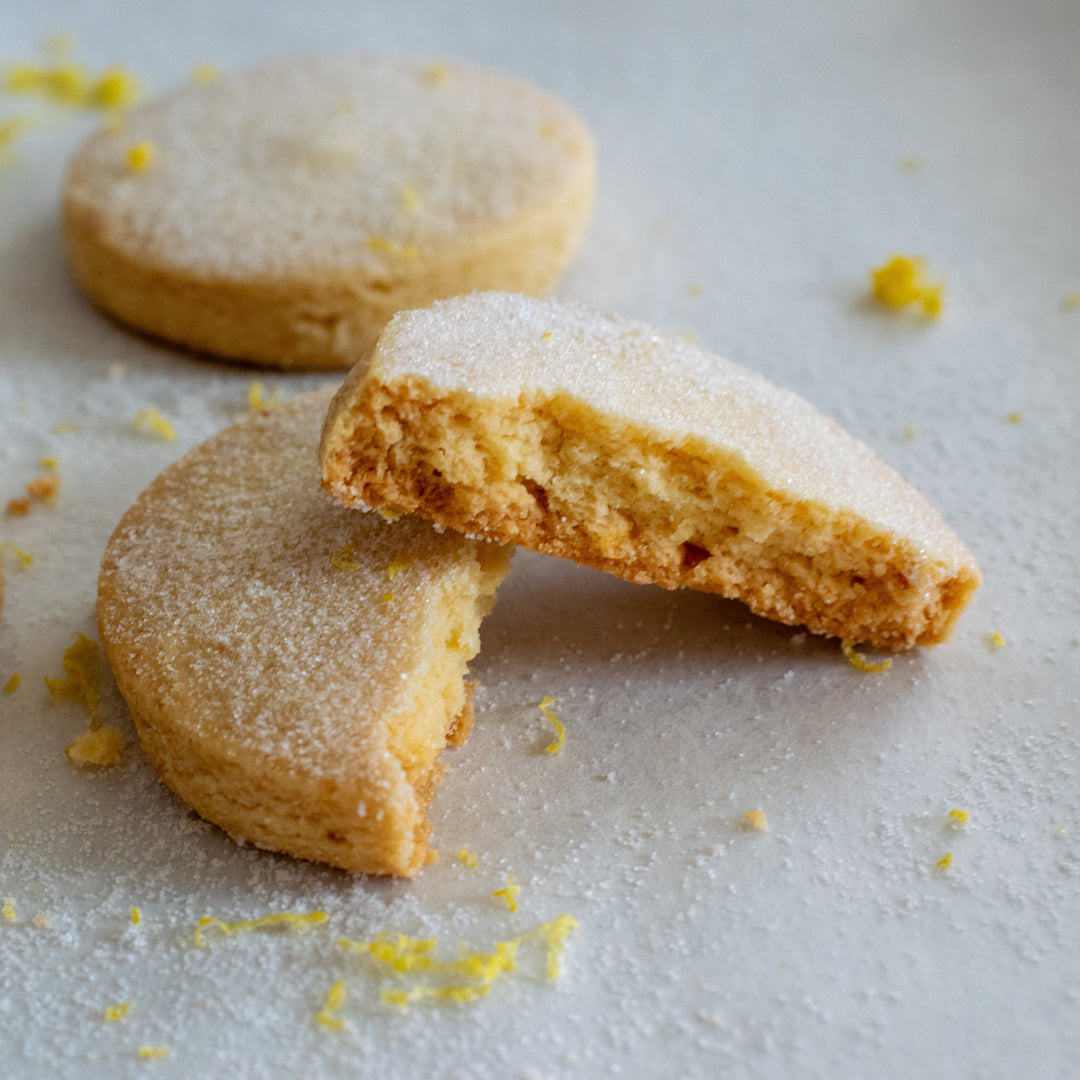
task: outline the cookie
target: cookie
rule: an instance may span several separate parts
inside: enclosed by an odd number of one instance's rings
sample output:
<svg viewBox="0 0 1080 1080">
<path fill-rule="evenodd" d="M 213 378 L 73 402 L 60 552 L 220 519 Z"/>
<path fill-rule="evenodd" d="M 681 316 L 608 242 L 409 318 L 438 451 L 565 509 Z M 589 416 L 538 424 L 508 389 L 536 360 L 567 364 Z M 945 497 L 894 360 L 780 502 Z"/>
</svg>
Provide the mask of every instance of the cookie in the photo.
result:
<svg viewBox="0 0 1080 1080">
<path fill-rule="evenodd" d="M 348 376 L 329 410 L 321 445 L 323 484 L 340 502 L 414 513 L 467 534 L 569 558 L 636 582 L 701 589 L 744 601 L 757 615 L 893 650 L 944 641 L 981 579 L 970 552 L 921 496 L 863 445 L 794 394 L 742 368 L 637 321 L 598 314 L 580 306 L 497 292 L 462 297 L 398 315 Z"/>
<path fill-rule="evenodd" d="M 228 358 L 289 368 L 350 367 L 395 311 L 482 287 L 541 293 L 552 285 L 575 255 L 591 212 L 595 167 L 591 136 L 583 122 L 561 101 L 522 81 L 481 69 L 390 56 L 351 54 L 290 58 L 182 89 L 127 113 L 121 130 L 104 130 L 88 138 L 71 161 L 63 196 L 63 222 L 69 262 L 87 295 L 105 311 L 141 330 L 187 347 Z"/>
<path fill-rule="evenodd" d="M 467 662 L 478 650 L 478 627 L 508 566 L 508 549 L 440 532 L 415 517 L 387 523 L 381 516 L 349 513 L 320 491 L 314 452 L 330 395 L 318 391 L 271 411 L 257 413 L 203 443 L 160 475 L 129 509 L 107 545 L 99 580 L 98 615 L 102 644 L 147 754 L 161 779 L 204 818 L 260 846 L 359 872 L 411 875 L 426 861 L 429 829 L 424 813 L 440 777 L 439 752 L 466 736 L 472 713 L 464 679 Z"/>
</svg>

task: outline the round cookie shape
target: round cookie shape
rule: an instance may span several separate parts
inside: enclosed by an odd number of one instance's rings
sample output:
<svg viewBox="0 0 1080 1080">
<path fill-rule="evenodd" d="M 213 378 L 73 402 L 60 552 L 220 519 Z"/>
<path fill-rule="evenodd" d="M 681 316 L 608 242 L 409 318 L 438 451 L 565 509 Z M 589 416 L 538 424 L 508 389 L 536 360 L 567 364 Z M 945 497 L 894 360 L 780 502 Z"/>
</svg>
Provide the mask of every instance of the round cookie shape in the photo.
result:
<svg viewBox="0 0 1080 1080">
<path fill-rule="evenodd" d="M 342 509 L 320 491 L 314 452 L 330 393 L 320 391 L 250 417 L 209 439 L 162 473 L 125 514 L 106 548 L 99 580 L 98 617 L 103 649 L 133 716 L 141 742 L 159 777 L 204 818 L 261 846 L 356 871 L 411 876 L 427 859 L 426 809 L 440 777 L 439 754 L 449 742 L 462 742 L 472 722 L 466 664 L 479 648 L 478 627 L 508 566 L 509 550 L 436 530 L 418 518 L 387 520 Z"/>
<path fill-rule="evenodd" d="M 63 193 L 63 222 L 68 259 L 82 288 L 97 305 L 135 328 L 196 350 L 235 360 L 302 370 L 350 367 L 394 312 L 480 287 L 539 293 L 550 288 L 578 251 L 591 211 L 595 168 L 591 134 L 564 103 L 524 81 L 481 69 L 385 55 L 343 54 L 293 57 L 183 88 L 128 113 L 120 130 L 103 130 L 88 138 L 71 161 Z"/>
<path fill-rule="evenodd" d="M 636 582 L 699 589 L 742 600 L 758 614 L 822 633 L 895 650 L 945 641 L 982 578 L 971 553 L 924 498 L 863 445 L 797 395 L 743 368 L 636 320 L 602 314 L 576 304 L 494 292 L 458 297 L 398 315 L 348 376 L 329 410 L 321 445 L 323 484 L 340 502 L 414 513 L 461 532 L 573 559 Z"/>
</svg>

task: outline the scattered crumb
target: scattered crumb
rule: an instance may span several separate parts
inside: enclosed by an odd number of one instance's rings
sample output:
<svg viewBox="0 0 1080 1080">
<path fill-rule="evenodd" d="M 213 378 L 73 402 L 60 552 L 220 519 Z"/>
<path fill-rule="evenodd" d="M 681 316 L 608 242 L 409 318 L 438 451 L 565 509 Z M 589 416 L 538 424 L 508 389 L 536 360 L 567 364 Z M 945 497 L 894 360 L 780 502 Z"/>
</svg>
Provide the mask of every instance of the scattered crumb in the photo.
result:
<svg viewBox="0 0 1080 1080">
<path fill-rule="evenodd" d="M 159 1045 L 161 1046 L 141 1046 L 138 1050 L 138 1055 L 140 1059 L 147 1060 L 159 1059 L 169 1057 L 169 1046 Z"/>
<path fill-rule="evenodd" d="M 315 1021 L 326 1029 L 337 1030 L 343 1028 L 346 1022 L 342 1019 L 330 1015 L 343 1006 L 346 996 L 346 985 L 344 980 L 337 980 L 328 990 L 323 1008 L 318 1012 L 314 1014 Z"/>
<path fill-rule="evenodd" d="M 125 364 L 118 362 L 111 362 L 107 368 L 106 375 L 109 380 L 116 380 L 122 377 L 125 371 Z"/>
<path fill-rule="evenodd" d="M 277 913 L 250 920 L 244 920 L 233 923 L 227 923 L 209 916 L 201 918 L 195 930 L 195 944 L 199 947 L 203 947 L 202 935 L 209 928 L 216 928 L 224 935 L 247 932 L 270 927 L 281 926 L 288 929 L 303 930 L 312 925 L 327 922 L 328 914 L 322 910 L 303 914 L 291 913 Z"/>
<path fill-rule="evenodd" d="M 967 824 L 970 816 L 968 810 L 957 808 L 953 808 L 948 815 L 950 825 L 958 826 Z"/>
<path fill-rule="evenodd" d="M 471 869 L 476 867 L 477 863 L 477 858 L 475 854 L 471 853 L 463 846 L 458 853 L 458 859 Z"/>
<path fill-rule="evenodd" d="M 764 811 L 759 809 L 755 809 L 746 812 L 743 817 L 743 821 L 746 827 L 755 831 L 768 831 L 769 827 L 767 817 Z"/>
<path fill-rule="evenodd" d="M 126 161 L 130 171 L 139 172 L 146 170 L 153 164 L 157 149 L 152 141 L 143 141 L 130 146 L 126 153 Z"/>
<path fill-rule="evenodd" d="M 31 503 L 27 498 L 13 498 L 7 503 L 6 510 L 8 515 L 17 517 L 26 516 L 30 513 L 31 507 Z"/>
<path fill-rule="evenodd" d="M 921 258 L 898 254 L 892 256 L 885 264 L 870 270 L 871 291 L 874 298 L 884 305 L 897 308 L 917 303 L 921 306 L 924 314 L 929 317 L 935 317 L 941 313 L 943 301 L 943 285 L 939 283 L 929 283 L 925 277 L 925 261 Z"/>
<path fill-rule="evenodd" d="M 1006 646 L 1007 640 L 999 631 L 994 631 L 986 635 L 986 640 L 988 645 L 992 651 L 997 651 Z"/>
<path fill-rule="evenodd" d="M 144 437 L 161 441 L 173 441 L 177 438 L 174 426 L 159 412 L 153 408 L 144 408 L 137 413 L 130 426 L 134 432 Z"/>
<path fill-rule="evenodd" d="M 555 697 L 545 696 L 537 707 L 540 712 L 552 725 L 555 731 L 555 739 L 544 748 L 545 754 L 553 755 L 561 750 L 565 741 L 565 725 L 551 713 L 551 707 L 556 701 Z"/>
<path fill-rule="evenodd" d="M 1004 416 L 1007 422 L 1014 425 L 1018 425 L 1022 423 L 1022 414 L 1018 411 L 1013 411 Z"/>
<path fill-rule="evenodd" d="M 854 643 L 847 639 L 841 641 L 842 652 L 852 666 L 864 673 L 878 673 L 888 671 L 892 665 L 892 659 L 888 658 L 880 662 L 869 662 L 865 656 L 855 650 Z"/>
<path fill-rule="evenodd" d="M 220 76 L 220 72 L 215 64 L 205 62 L 195 65 L 192 71 L 192 79 L 195 83 L 204 84 L 216 81 Z"/>
<path fill-rule="evenodd" d="M 127 1016 L 130 1010 L 132 1003 L 129 1001 L 106 1007 L 104 1011 L 105 1020 L 109 1022 L 115 1022 L 120 1020 Z"/>
<path fill-rule="evenodd" d="M 506 904 L 508 910 L 512 913 L 517 911 L 517 898 L 521 892 L 521 887 L 515 884 L 513 875 L 508 873 L 507 878 L 507 885 L 502 889 L 494 891 L 492 897 L 503 899 Z"/>
<path fill-rule="evenodd" d="M 47 929 L 50 925 L 50 916 L 40 913 L 33 917 L 33 925 L 39 929 Z"/>
<path fill-rule="evenodd" d="M 19 673 L 14 673 L 4 687 L 4 692 L 9 693 L 15 692 L 19 687 L 21 681 L 21 677 Z"/>
<path fill-rule="evenodd" d="M 908 155 L 901 159 L 900 164 L 901 171 L 911 174 L 918 173 L 923 170 L 923 161 L 918 155 Z"/>
<path fill-rule="evenodd" d="M 953 859 L 953 852 L 947 852 L 935 865 L 935 869 L 939 871 L 945 871 L 951 867 Z"/>
<path fill-rule="evenodd" d="M 73 765 L 82 768 L 108 768 L 123 762 L 123 738 L 117 730 L 107 727 L 100 727 L 82 734 L 64 751 L 68 759 Z"/>
<path fill-rule="evenodd" d="M 130 917 L 132 925 L 139 925 L 142 920 L 141 911 L 139 907 L 131 907 L 130 912 Z"/>
<path fill-rule="evenodd" d="M 98 643 L 79 633 L 75 642 L 63 654 L 62 662 L 64 678 L 45 677 L 45 684 L 51 696 L 57 701 L 77 704 L 86 709 L 90 717 L 92 726 L 96 726 L 97 711 L 100 701 L 99 686 L 100 672 Z"/>
<path fill-rule="evenodd" d="M 54 474 L 35 478 L 26 484 L 26 492 L 30 498 L 42 502 L 51 507 L 55 505 L 56 499 L 61 486 L 61 478 Z"/>
</svg>

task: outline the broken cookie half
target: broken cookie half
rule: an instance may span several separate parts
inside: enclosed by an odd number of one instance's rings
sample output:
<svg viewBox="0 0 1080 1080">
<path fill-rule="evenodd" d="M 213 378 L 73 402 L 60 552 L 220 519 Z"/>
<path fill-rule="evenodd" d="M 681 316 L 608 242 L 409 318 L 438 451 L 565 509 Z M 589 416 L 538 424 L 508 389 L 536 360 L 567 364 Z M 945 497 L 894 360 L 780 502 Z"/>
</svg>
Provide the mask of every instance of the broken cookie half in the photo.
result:
<svg viewBox="0 0 1080 1080">
<path fill-rule="evenodd" d="M 256 413 L 202 444 L 159 476 L 127 512 L 107 546 L 99 581 L 98 618 L 105 650 L 148 756 L 162 780 L 206 819 L 261 846 L 356 871 L 410 876 L 428 856 L 426 810 L 442 771 L 438 757 L 447 744 L 463 741 L 472 720 L 465 665 L 478 649 L 478 628 L 508 567 L 509 549 L 437 530 L 415 517 L 393 521 L 343 510 L 320 491 L 313 453 L 331 394 L 317 391 L 271 411 Z"/>
<path fill-rule="evenodd" d="M 596 313 L 582 306 L 503 293 L 478 293 L 397 315 L 349 375 L 330 408 L 320 445 L 324 487 L 343 503 L 415 513 L 463 533 L 573 559 L 633 581 L 706 590 L 742 600 L 757 614 L 822 633 L 894 650 L 944 641 L 981 580 L 971 553 L 925 500 L 867 448 L 792 392 L 776 387 L 760 376 L 639 322 Z"/>
</svg>

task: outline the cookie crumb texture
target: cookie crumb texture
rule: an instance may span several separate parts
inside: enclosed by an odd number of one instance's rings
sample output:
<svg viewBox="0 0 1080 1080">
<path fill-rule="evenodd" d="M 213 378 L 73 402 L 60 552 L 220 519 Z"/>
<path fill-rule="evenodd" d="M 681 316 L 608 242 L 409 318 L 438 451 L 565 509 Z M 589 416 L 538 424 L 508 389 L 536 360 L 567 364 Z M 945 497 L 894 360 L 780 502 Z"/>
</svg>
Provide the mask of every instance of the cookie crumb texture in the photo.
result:
<svg viewBox="0 0 1080 1080">
<path fill-rule="evenodd" d="M 290 368 L 343 368 L 354 363 L 394 312 L 474 289 L 501 288 L 536 294 L 549 288 L 575 256 L 591 212 L 595 167 L 591 136 L 582 121 L 559 100 L 522 81 L 479 69 L 443 64 L 444 78 L 432 83 L 426 61 L 375 55 L 295 57 L 186 87 L 128 113 L 123 136 L 102 130 L 84 142 L 70 165 L 62 202 L 68 258 L 82 287 L 96 304 L 134 327 L 188 347 L 232 359 Z M 125 157 L 126 147 L 144 142 L 155 147 L 155 167 L 134 174 Z"/>
<path fill-rule="evenodd" d="M 442 772 L 438 757 L 449 741 L 461 741 L 471 718 L 465 666 L 479 648 L 478 627 L 508 566 L 508 550 L 436 530 L 416 517 L 388 523 L 379 516 L 343 510 L 320 492 L 313 451 L 331 394 L 317 391 L 268 412 L 256 413 L 205 442 L 159 476 L 127 512 L 107 546 L 99 582 L 98 616 L 103 645 L 148 756 L 162 780 L 204 817 L 236 836 L 269 848 L 360 872 L 412 875 L 425 863 L 429 830 L 424 814 Z M 332 567 L 331 554 L 349 544 L 358 568 L 346 574 Z M 395 577 L 395 605 L 382 604 L 389 565 L 408 563 Z"/>
<path fill-rule="evenodd" d="M 792 392 L 644 323 L 594 313 L 578 305 L 487 292 L 398 315 L 344 383 L 328 413 L 321 450 L 324 486 L 343 503 L 416 513 L 462 532 L 573 559 L 636 582 L 700 589 L 742 600 L 759 615 L 892 651 L 944 641 L 981 578 L 969 551 L 924 499 L 863 445 Z"/>
</svg>

